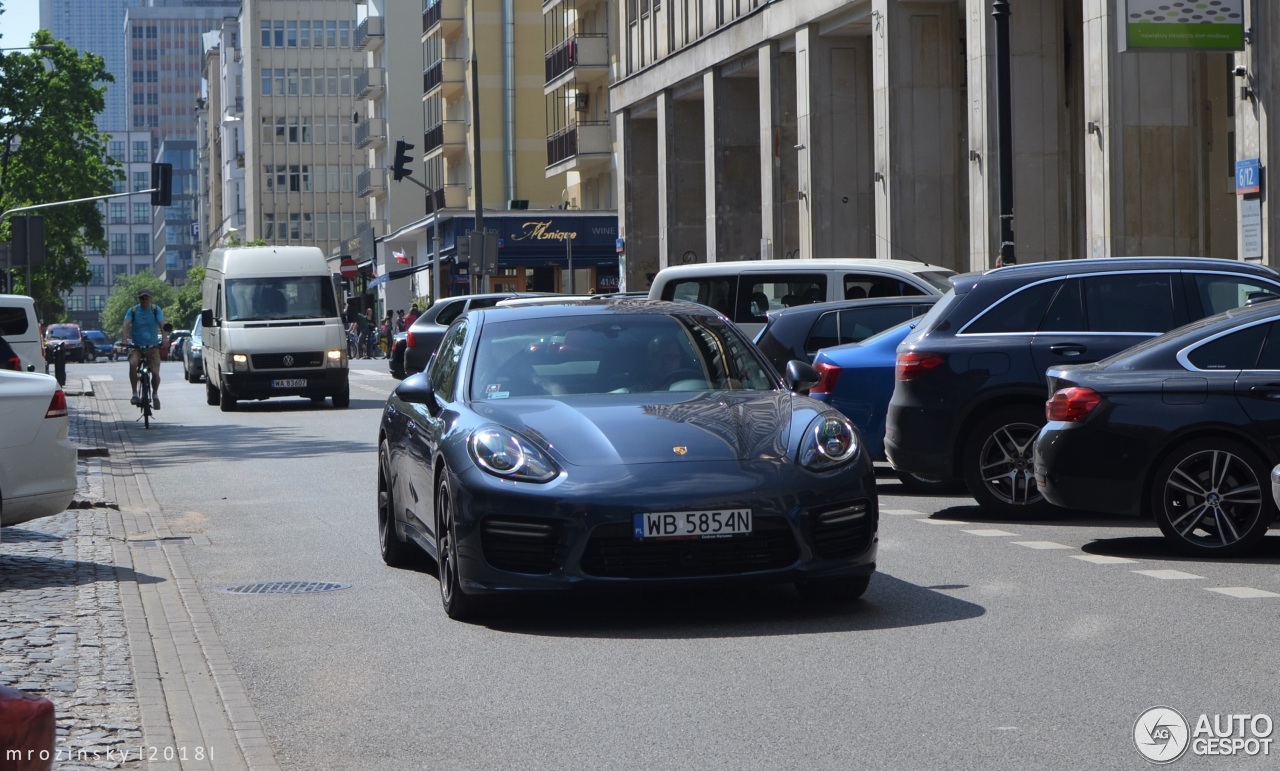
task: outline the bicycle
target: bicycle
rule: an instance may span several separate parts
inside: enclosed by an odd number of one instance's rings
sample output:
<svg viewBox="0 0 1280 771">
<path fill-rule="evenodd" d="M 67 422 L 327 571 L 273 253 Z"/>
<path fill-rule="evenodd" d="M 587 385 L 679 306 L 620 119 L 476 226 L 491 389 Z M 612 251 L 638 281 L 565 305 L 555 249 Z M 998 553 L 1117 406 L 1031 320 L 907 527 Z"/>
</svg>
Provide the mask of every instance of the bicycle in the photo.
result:
<svg viewBox="0 0 1280 771">
<path fill-rule="evenodd" d="M 153 414 L 152 409 L 152 375 L 147 353 L 148 348 L 130 345 L 129 348 L 138 350 L 140 357 L 137 373 L 138 383 L 136 395 L 138 399 L 138 407 L 141 413 L 140 419 L 144 422 L 144 428 L 149 429 L 150 420 Z"/>
</svg>

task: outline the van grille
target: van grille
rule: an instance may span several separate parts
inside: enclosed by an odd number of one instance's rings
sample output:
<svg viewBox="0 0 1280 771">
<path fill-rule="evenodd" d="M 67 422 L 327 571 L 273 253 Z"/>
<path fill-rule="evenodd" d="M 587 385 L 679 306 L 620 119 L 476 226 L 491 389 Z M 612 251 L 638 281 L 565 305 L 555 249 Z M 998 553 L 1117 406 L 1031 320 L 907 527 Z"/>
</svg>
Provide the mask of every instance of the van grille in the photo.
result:
<svg viewBox="0 0 1280 771">
<path fill-rule="evenodd" d="M 250 358 L 254 369 L 284 369 L 315 368 L 323 365 L 323 352 L 297 352 L 290 353 L 253 354 Z M 293 357 L 292 365 L 285 364 L 285 357 Z"/>
</svg>

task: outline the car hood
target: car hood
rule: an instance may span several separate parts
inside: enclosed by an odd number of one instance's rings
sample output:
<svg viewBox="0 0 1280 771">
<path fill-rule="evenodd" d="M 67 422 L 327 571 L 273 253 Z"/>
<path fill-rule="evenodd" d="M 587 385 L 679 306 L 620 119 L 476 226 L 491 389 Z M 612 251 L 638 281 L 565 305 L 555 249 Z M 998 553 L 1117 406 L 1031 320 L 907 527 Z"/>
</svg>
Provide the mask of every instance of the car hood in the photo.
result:
<svg viewBox="0 0 1280 771">
<path fill-rule="evenodd" d="M 541 443 L 570 465 L 585 466 L 773 459 L 786 455 L 795 396 L 785 391 L 744 392 L 713 391 L 695 394 L 669 394 L 601 395 L 486 402 L 475 405 L 478 414 Z"/>
</svg>

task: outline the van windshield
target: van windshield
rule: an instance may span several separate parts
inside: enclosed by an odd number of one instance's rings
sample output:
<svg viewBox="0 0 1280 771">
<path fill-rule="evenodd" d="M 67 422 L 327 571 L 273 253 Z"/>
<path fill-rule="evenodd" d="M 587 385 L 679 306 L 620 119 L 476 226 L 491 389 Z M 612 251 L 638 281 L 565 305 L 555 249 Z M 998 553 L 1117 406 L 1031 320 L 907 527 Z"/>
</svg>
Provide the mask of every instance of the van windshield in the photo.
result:
<svg viewBox="0 0 1280 771">
<path fill-rule="evenodd" d="M 332 280 L 325 276 L 299 276 L 232 279 L 226 280 L 227 321 L 239 321 L 332 318 L 338 316 Z"/>
</svg>

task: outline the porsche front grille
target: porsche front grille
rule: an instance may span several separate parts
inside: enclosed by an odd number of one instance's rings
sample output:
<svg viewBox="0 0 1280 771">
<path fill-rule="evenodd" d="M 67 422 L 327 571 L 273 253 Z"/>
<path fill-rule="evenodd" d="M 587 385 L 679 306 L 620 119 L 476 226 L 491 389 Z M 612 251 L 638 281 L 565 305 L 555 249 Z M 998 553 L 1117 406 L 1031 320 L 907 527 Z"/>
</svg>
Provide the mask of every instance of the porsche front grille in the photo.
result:
<svg viewBox="0 0 1280 771">
<path fill-rule="evenodd" d="M 809 513 L 815 552 L 820 558 L 833 559 L 853 556 L 867 549 L 876 530 L 877 510 L 867 500 L 835 504 L 811 509 Z"/>
<path fill-rule="evenodd" d="M 481 542 L 486 561 L 497 569 L 526 574 L 549 574 L 560 565 L 563 557 L 560 534 L 560 522 L 532 519 L 504 518 L 485 518 L 481 530 Z"/>
<path fill-rule="evenodd" d="M 608 525 L 597 528 L 592 534 L 581 560 L 582 572 L 595 576 L 617 578 L 656 578 L 724 575 L 781 568 L 793 564 L 799 557 L 798 548 L 791 530 L 786 523 L 757 518 L 752 534 L 733 538 L 706 540 L 666 540 L 662 539 L 636 540 L 629 525 Z"/>
</svg>

